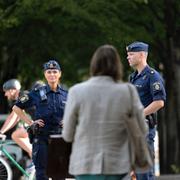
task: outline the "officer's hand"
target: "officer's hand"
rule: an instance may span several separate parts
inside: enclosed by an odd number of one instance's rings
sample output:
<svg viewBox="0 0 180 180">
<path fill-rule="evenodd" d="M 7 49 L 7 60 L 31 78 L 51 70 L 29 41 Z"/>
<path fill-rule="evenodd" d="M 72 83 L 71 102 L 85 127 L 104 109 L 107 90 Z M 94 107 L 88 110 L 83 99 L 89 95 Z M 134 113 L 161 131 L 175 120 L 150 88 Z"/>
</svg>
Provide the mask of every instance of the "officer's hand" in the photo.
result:
<svg viewBox="0 0 180 180">
<path fill-rule="evenodd" d="M 130 172 L 131 180 L 137 180 L 136 177 L 135 172 L 133 171 Z"/>
<path fill-rule="evenodd" d="M 33 124 L 35 123 L 39 125 L 41 127 L 43 127 L 45 124 L 43 120 L 42 119 L 39 119 L 35 120 Z"/>
<path fill-rule="evenodd" d="M 60 127 L 63 128 L 63 119 L 60 123 Z"/>
</svg>

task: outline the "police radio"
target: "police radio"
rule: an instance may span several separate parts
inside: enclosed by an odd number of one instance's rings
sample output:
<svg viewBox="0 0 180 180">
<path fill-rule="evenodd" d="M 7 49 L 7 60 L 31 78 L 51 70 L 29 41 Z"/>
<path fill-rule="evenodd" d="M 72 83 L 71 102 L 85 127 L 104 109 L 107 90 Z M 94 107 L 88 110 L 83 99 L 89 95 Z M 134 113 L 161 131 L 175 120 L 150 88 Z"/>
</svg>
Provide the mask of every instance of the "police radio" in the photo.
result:
<svg viewBox="0 0 180 180">
<path fill-rule="evenodd" d="M 42 101 L 47 100 L 46 91 L 44 88 L 40 88 L 42 89 L 39 89 L 39 93 Z"/>
</svg>

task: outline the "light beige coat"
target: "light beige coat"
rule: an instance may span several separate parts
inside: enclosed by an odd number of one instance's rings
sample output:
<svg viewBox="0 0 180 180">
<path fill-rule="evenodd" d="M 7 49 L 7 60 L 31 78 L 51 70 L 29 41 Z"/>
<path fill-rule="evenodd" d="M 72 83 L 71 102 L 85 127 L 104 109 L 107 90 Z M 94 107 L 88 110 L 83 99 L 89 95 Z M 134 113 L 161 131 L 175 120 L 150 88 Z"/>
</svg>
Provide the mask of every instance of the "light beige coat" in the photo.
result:
<svg viewBox="0 0 180 180">
<path fill-rule="evenodd" d="M 129 84 L 132 90 L 132 97 L 131 99 L 127 83 L 115 83 L 109 76 L 96 76 L 98 77 L 93 77 L 87 81 L 76 85 L 70 88 L 64 116 L 63 138 L 68 142 L 73 142 L 72 153 L 71 152 L 69 172 L 74 175 L 89 174 L 121 174 L 129 172 L 131 168 L 131 165 L 129 149 L 129 143 L 127 131 L 125 123 L 129 118 L 129 114 L 132 113 L 134 117 L 134 122 L 139 128 L 141 132 L 131 132 L 136 136 L 141 136 L 145 137 L 146 133 L 146 127 L 143 112 L 143 107 L 140 101 L 136 90 L 134 86 Z"/>
</svg>

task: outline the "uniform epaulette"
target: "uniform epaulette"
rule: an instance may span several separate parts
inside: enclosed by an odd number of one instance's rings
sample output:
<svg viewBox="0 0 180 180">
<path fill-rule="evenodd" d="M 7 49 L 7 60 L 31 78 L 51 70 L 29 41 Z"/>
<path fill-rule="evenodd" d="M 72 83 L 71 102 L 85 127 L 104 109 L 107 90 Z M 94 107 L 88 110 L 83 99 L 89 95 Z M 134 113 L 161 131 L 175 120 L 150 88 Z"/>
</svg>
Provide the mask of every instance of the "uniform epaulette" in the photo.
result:
<svg viewBox="0 0 180 180">
<path fill-rule="evenodd" d="M 34 88 L 34 91 L 38 91 L 42 89 L 45 89 L 43 88 L 47 85 L 44 85 Z"/>
<path fill-rule="evenodd" d="M 65 92 L 68 92 L 68 90 L 61 86 L 60 85 L 60 89 Z"/>
<path fill-rule="evenodd" d="M 69 91 L 65 89 L 63 89 L 61 88 L 62 91 L 67 92 Z"/>
<path fill-rule="evenodd" d="M 155 70 L 152 68 L 150 68 L 148 72 L 152 75 L 156 74 L 155 73 Z"/>
<path fill-rule="evenodd" d="M 151 68 L 150 71 L 151 74 L 154 74 L 155 73 L 154 69 Z"/>
</svg>

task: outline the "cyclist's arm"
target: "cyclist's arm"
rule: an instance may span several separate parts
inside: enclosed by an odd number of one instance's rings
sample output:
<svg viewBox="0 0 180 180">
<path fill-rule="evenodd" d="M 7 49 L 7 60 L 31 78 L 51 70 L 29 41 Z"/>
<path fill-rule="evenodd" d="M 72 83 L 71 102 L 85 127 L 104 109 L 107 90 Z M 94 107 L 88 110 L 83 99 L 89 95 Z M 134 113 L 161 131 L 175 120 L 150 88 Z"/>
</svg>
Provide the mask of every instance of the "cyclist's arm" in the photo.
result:
<svg viewBox="0 0 180 180">
<path fill-rule="evenodd" d="M 0 133 L 4 134 L 5 133 L 10 129 L 14 127 L 18 122 L 20 120 L 16 113 L 12 111 L 8 116 L 3 125 L 1 128 Z"/>
<path fill-rule="evenodd" d="M 32 125 L 33 124 L 33 120 L 31 119 L 30 118 L 23 110 L 24 109 L 19 108 L 18 106 L 14 105 L 12 109 L 13 109 L 13 113 L 14 111 L 18 116 L 18 117 L 24 121 L 29 125 Z"/>
</svg>

